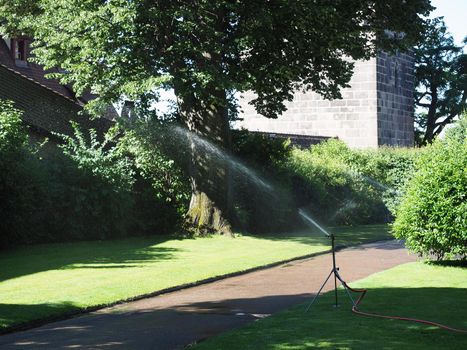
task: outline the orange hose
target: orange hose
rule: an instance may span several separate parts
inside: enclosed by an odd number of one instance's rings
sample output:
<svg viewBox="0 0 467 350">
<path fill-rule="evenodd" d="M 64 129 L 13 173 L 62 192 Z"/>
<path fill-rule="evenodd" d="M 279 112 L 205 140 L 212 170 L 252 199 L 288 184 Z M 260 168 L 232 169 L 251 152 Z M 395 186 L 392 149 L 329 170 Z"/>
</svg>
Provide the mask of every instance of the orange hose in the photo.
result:
<svg viewBox="0 0 467 350">
<path fill-rule="evenodd" d="M 351 288 L 346 282 L 342 282 L 344 286 L 353 292 L 360 293 L 360 295 L 356 302 L 352 308 L 352 312 L 359 315 L 371 317 L 375 317 L 388 319 L 392 319 L 420 323 L 433 326 L 455 332 L 467 333 L 467 330 L 454 328 L 438 323 L 430 321 L 412 318 L 396 316 L 383 315 L 372 313 L 365 312 L 358 310 L 358 306 L 363 299 L 368 290 L 364 289 L 357 289 Z"/>
</svg>

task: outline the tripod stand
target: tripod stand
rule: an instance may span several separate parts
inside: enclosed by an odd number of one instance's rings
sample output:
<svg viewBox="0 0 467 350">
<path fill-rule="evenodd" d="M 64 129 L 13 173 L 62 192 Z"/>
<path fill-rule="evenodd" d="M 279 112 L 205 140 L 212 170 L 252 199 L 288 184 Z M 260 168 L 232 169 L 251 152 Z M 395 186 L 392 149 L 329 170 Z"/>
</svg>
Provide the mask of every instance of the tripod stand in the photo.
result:
<svg viewBox="0 0 467 350">
<path fill-rule="evenodd" d="M 335 307 L 338 307 L 337 281 L 338 279 L 343 286 L 353 305 L 353 306 L 357 306 L 355 302 L 351 295 L 346 283 L 341 277 L 339 273 L 339 269 L 336 265 L 335 248 L 335 238 L 334 234 L 328 235 L 331 240 L 332 248 L 332 254 L 333 266 L 329 274 L 314 297 L 313 299 L 307 307 L 305 312 L 307 312 L 310 308 L 315 302 L 319 296 L 322 290 L 333 274 L 334 276 L 334 285 L 335 303 Z"/>
</svg>

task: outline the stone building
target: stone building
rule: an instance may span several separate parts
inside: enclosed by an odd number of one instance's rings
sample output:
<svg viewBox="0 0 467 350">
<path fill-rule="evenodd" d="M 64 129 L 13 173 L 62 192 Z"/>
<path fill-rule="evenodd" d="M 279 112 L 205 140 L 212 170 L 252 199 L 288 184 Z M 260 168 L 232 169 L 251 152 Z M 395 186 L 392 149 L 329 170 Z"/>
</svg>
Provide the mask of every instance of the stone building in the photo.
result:
<svg viewBox="0 0 467 350">
<path fill-rule="evenodd" d="M 356 62 L 354 74 L 350 82 L 351 87 L 342 89 L 342 99 L 329 101 L 314 92 L 296 93 L 293 101 L 286 104 L 288 110 L 277 119 L 267 119 L 257 114 L 253 106 L 247 103 L 255 97 L 252 93 L 246 93 L 241 101 L 243 112 L 241 116 L 244 120 L 237 125 L 252 131 L 270 133 L 278 135 L 287 134 L 308 137 L 312 136 L 335 137 L 344 141 L 351 147 L 358 148 L 375 148 L 382 145 L 397 146 L 410 146 L 414 145 L 413 116 L 414 63 L 411 55 L 400 53 L 394 56 L 381 52 L 376 57 L 369 60 Z"/>
</svg>

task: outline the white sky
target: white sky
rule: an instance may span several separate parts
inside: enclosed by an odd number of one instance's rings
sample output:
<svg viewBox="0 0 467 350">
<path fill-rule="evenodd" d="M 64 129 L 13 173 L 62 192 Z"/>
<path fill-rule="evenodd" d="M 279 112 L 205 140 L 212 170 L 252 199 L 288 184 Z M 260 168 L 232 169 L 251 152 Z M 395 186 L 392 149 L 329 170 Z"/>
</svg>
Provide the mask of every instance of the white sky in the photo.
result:
<svg viewBox="0 0 467 350">
<path fill-rule="evenodd" d="M 437 8 L 431 13 L 431 17 L 436 17 L 443 16 L 449 31 L 453 36 L 457 45 L 461 44 L 462 40 L 467 36 L 467 0 L 432 0 L 432 5 Z"/>
</svg>

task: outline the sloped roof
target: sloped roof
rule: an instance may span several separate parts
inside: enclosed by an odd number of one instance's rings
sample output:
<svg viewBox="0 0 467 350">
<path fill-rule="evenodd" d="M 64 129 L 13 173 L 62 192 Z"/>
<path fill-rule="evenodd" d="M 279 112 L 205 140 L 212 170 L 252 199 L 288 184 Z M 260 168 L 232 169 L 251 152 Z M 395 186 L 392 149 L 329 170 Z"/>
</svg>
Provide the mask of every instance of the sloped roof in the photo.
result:
<svg viewBox="0 0 467 350">
<path fill-rule="evenodd" d="M 48 134 L 53 133 L 57 133 L 71 135 L 73 131 L 71 126 L 70 121 L 75 121 L 83 127 L 87 129 L 91 128 L 95 129 L 100 133 L 104 132 L 114 123 L 109 120 L 104 118 L 92 119 L 84 113 L 81 113 L 83 108 L 72 99 L 60 94 L 53 90 L 18 72 L 0 64 L 0 98 L 13 101 L 16 107 L 24 112 L 23 117 L 24 122 L 40 132 Z"/>
<path fill-rule="evenodd" d="M 12 56 L 9 48 L 4 40 L 0 38 L 0 64 L 1 64 L 33 80 L 44 86 L 45 86 L 64 96 L 69 98 L 75 100 L 75 97 L 72 90 L 61 84 L 60 84 L 58 80 L 45 78 L 46 73 L 53 73 L 53 70 L 45 71 L 41 66 L 31 62 L 28 62 L 28 66 L 26 67 L 17 66 Z M 55 70 L 57 72 L 59 70 Z"/>
<path fill-rule="evenodd" d="M 70 135 L 72 131 L 70 120 L 78 122 L 84 128 L 92 128 L 101 133 L 108 129 L 113 123 L 108 119 L 114 119 L 116 115 L 115 109 L 110 105 L 104 118 L 92 119 L 83 112 L 83 102 L 87 99 L 77 99 L 74 95 L 72 89 L 59 83 L 57 80 L 45 78 L 46 71 L 39 65 L 29 62 L 26 68 L 17 66 L 5 41 L 0 38 L 0 98 L 13 101 L 16 107 L 24 112 L 23 118 L 24 122 L 40 132 L 48 134 L 57 133 Z M 90 94 L 86 94 L 88 100 L 95 98 Z"/>
</svg>

